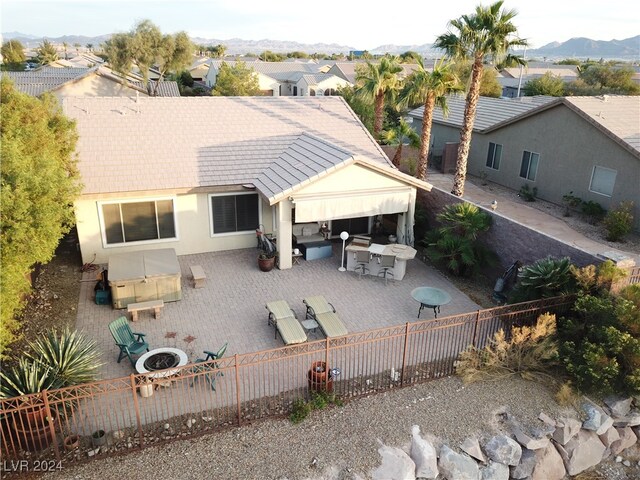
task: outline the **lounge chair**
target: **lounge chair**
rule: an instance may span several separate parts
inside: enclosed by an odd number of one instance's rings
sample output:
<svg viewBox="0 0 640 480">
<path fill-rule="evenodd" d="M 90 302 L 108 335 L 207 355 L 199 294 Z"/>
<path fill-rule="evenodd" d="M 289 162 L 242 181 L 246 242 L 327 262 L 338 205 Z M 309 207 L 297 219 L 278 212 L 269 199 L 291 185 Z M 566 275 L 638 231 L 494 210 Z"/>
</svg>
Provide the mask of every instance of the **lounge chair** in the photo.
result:
<svg viewBox="0 0 640 480">
<path fill-rule="evenodd" d="M 268 325 L 274 325 L 276 329 L 275 336 L 279 333 L 285 345 L 302 343 L 307 341 L 307 336 L 304 330 L 298 321 L 294 313 L 289 306 L 287 302 L 282 300 L 266 303 L 266 307 L 269 312 L 268 321 Z"/>
<path fill-rule="evenodd" d="M 190 385 L 192 388 L 197 380 L 204 379 L 209 382 L 213 391 L 216 390 L 215 385 L 217 376 L 225 376 L 222 372 L 218 371 L 219 366 L 217 362 L 207 363 L 211 360 L 216 360 L 222 358 L 224 355 L 228 346 L 228 341 L 216 352 L 204 351 L 202 352 L 207 356 L 204 358 L 198 358 L 191 370 L 191 373 L 198 373 L 212 371 L 211 373 L 196 376 Z"/>
<path fill-rule="evenodd" d="M 306 317 L 315 320 L 322 330 L 326 337 L 335 337 L 349 334 L 346 327 L 337 315 L 335 309 L 332 304 L 328 303 L 323 296 L 315 296 L 304 299 L 303 302 L 307 308 Z"/>
<path fill-rule="evenodd" d="M 119 363 L 124 357 L 128 357 L 133 367 L 135 368 L 135 363 L 131 355 L 139 355 L 144 351 L 149 351 L 149 345 L 144 339 L 145 334 L 141 333 L 132 332 L 126 317 L 122 316 L 109 324 L 109 329 L 116 343 L 120 350 L 119 356 L 117 362 Z"/>
</svg>

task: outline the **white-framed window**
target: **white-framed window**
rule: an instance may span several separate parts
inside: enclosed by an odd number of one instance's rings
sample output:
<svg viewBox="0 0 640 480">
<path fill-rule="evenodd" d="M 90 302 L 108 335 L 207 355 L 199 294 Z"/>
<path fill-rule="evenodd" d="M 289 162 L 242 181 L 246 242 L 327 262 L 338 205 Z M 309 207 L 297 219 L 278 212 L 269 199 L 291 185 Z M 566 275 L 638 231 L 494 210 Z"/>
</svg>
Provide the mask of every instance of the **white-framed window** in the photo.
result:
<svg viewBox="0 0 640 480">
<path fill-rule="evenodd" d="M 599 166 L 594 166 L 592 173 L 589 189 L 592 192 L 600 194 L 608 197 L 612 196 L 615 184 L 617 174 L 617 170 Z"/>
<path fill-rule="evenodd" d="M 175 198 L 155 198 L 153 199 L 144 199 L 111 201 L 99 202 L 98 207 L 102 233 L 103 245 L 107 247 L 132 243 L 168 241 L 177 239 L 177 225 L 175 213 Z"/>
<path fill-rule="evenodd" d="M 520 171 L 520 177 L 531 181 L 535 181 L 539 160 L 540 154 L 531 152 L 524 150 L 522 160 Z"/>
<path fill-rule="evenodd" d="M 489 145 L 486 166 L 495 170 L 499 170 L 501 158 L 502 150 L 503 146 L 500 144 L 496 144 L 490 141 Z"/>
<path fill-rule="evenodd" d="M 209 194 L 210 218 L 210 227 L 211 235 L 225 235 L 241 233 L 254 233 L 261 222 L 261 202 L 258 193 L 233 193 L 231 194 Z"/>
</svg>

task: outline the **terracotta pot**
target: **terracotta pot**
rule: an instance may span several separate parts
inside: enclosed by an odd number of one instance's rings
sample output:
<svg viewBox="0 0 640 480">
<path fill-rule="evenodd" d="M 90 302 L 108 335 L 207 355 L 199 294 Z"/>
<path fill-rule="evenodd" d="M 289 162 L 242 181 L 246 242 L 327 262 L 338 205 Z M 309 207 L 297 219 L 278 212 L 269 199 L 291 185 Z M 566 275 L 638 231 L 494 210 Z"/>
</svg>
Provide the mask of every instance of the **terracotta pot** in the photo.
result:
<svg viewBox="0 0 640 480">
<path fill-rule="evenodd" d="M 264 257 L 260 257 L 259 255 L 258 260 L 258 265 L 260 270 L 264 272 L 268 272 L 270 271 L 274 268 L 275 262 L 275 257 L 269 257 L 271 258 Z"/>
<path fill-rule="evenodd" d="M 66 437 L 65 437 L 63 441 L 64 446 L 66 451 L 72 451 L 78 448 L 80 439 L 80 435 L 70 435 Z"/>
<path fill-rule="evenodd" d="M 26 450 L 33 451 L 41 450 L 49 446 L 53 438 L 49 421 L 44 415 L 36 414 L 30 417 L 25 415 L 13 421 L 13 428 L 20 443 Z M 56 410 L 51 410 L 51 415 L 54 425 L 58 417 Z"/>
<path fill-rule="evenodd" d="M 318 392 L 320 391 L 333 392 L 333 381 L 325 362 L 321 361 L 312 362 L 311 368 L 308 373 L 309 390 Z"/>
</svg>

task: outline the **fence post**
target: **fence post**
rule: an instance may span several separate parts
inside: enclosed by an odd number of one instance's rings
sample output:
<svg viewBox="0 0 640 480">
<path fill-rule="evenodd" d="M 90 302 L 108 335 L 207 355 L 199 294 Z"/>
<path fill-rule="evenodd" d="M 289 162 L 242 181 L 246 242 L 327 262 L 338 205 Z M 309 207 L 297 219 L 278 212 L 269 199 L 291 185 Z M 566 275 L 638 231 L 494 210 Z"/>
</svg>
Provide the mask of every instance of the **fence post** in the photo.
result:
<svg viewBox="0 0 640 480">
<path fill-rule="evenodd" d="M 144 448 L 144 436 L 142 428 L 140 411 L 138 399 L 136 389 L 135 378 L 134 374 L 130 374 L 130 382 L 132 390 L 133 400 L 136 416 L 136 420 L 138 429 L 138 433 L 140 444 L 140 449 Z"/>
<path fill-rule="evenodd" d="M 403 352 L 402 360 L 401 381 L 401 388 L 404 384 L 405 373 L 406 365 L 406 356 L 408 347 L 409 329 L 409 322 L 406 322 L 405 329 L 405 338 Z"/>
<path fill-rule="evenodd" d="M 326 337 L 325 340 L 325 368 L 328 369 L 329 369 L 329 337 Z M 329 373 L 326 374 L 329 376 Z"/>
<path fill-rule="evenodd" d="M 476 348 L 477 342 L 477 334 L 479 322 L 480 313 L 480 309 L 478 309 L 476 313 L 476 318 L 474 328 L 473 338 L 472 345 L 475 349 Z"/>
<path fill-rule="evenodd" d="M 241 426 L 241 412 L 240 393 L 239 378 L 240 380 L 239 369 L 238 355 L 237 352 L 234 356 L 235 368 L 236 390 L 237 413 L 238 426 Z"/>
<path fill-rule="evenodd" d="M 41 392 L 46 414 L 46 419 L 48 422 L 51 435 L 52 439 L 52 442 L 55 454 L 56 460 L 60 462 L 60 455 L 57 443 L 54 420 L 52 416 L 47 393 L 47 388 Z"/>
</svg>

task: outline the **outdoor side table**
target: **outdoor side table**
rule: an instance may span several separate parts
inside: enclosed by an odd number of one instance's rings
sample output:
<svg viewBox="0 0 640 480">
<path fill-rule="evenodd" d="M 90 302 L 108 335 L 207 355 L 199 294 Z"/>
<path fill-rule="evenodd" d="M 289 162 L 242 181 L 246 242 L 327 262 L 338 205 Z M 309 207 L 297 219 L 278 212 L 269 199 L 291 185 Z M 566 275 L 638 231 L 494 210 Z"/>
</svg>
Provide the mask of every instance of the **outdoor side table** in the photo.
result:
<svg viewBox="0 0 640 480">
<path fill-rule="evenodd" d="M 316 329 L 320 326 L 319 325 L 315 320 L 311 319 L 308 319 L 301 321 L 302 326 L 308 331 L 315 333 Z"/>
<path fill-rule="evenodd" d="M 420 307 L 418 313 L 418 319 L 423 308 L 433 308 L 434 312 L 434 317 L 437 318 L 437 314 L 440 313 L 440 306 L 451 302 L 451 296 L 446 292 L 440 289 L 432 287 L 419 287 L 411 291 L 411 295 L 416 301 L 420 302 Z"/>
</svg>

